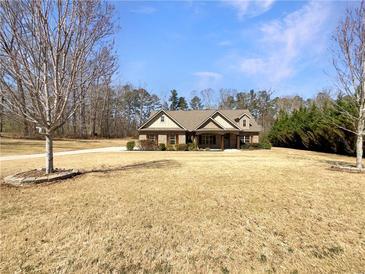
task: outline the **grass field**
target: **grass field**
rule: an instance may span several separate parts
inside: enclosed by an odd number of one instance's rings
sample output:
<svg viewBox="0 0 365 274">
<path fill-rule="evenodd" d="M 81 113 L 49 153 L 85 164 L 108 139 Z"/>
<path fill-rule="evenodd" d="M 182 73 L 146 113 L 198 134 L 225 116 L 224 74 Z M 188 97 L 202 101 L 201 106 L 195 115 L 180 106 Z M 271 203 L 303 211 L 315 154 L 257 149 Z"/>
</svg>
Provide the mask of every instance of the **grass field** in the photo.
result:
<svg viewBox="0 0 365 274">
<path fill-rule="evenodd" d="M 2 137 L 0 143 L 0 151 L 2 156 L 22 154 L 28 154 L 41 153 L 45 152 L 45 141 L 43 140 L 16 139 L 10 138 L 6 138 Z M 63 151 L 76 150 L 80 149 L 97 148 L 112 146 L 125 146 L 129 139 L 91 139 L 79 140 L 69 139 L 63 139 L 59 140 L 54 140 L 54 152 Z"/>
<path fill-rule="evenodd" d="M 63 156 L 55 157 L 55 167 L 76 168 L 88 168 L 139 164 L 122 170 L 104 173 L 89 173 L 61 183 L 23 188 L 0 186 L 0 217 L 0 273 L 27 272 L 63 272 L 94 273 L 153 272 L 248 273 L 252 272 L 287 273 L 334 273 L 343 272 L 362 273 L 365 269 L 365 175 L 336 172 L 327 169 L 333 161 L 353 162 L 354 158 L 302 151 L 275 148 L 271 150 L 232 152 L 132 152 Z M 1 162 L 1 177 L 24 170 L 42 166 L 44 159 Z"/>
</svg>

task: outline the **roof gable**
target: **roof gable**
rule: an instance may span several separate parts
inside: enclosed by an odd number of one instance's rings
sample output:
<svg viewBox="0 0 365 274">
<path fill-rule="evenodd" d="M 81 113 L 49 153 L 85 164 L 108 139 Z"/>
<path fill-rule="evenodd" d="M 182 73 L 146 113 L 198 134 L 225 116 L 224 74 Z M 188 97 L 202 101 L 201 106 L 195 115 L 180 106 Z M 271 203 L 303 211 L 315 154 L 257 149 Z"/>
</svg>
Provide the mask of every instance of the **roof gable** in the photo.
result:
<svg viewBox="0 0 365 274">
<path fill-rule="evenodd" d="M 218 111 L 211 117 L 220 124 L 226 129 L 236 129 L 238 128 L 237 125 L 234 124 L 234 122 L 229 121 L 228 118 L 225 117 Z"/>
<path fill-rule="evenodd" d="M 199 126 L 198 127 L 197 129 L 224 129 L 224 127 L 218 123 L 218 122 L 213 119 L 214 118 L 209 117 L 208 119 Z"/>
<path fill-rule="evenodd" d="M 165 112 L 165 111 L 162 110 L 155 113 L 138 129 L 185 129 L 181 124 Z M 163 120 L 162 121 L 161 116 L 165 116 Z"/>
</svg>

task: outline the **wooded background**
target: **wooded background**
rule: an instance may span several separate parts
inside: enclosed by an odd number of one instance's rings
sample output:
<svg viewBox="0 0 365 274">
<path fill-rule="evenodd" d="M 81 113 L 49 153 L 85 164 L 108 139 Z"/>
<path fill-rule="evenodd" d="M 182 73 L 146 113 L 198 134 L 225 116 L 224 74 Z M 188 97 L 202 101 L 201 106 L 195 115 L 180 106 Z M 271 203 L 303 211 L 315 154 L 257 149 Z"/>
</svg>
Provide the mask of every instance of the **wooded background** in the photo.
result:
<svg viewBox="0 0 365 274">
<path fill-rule="evenodd" d="M 180 97 L 176 90 L 171 90 L 169 99 L 165 101 L 143 88 L 139 88 L 128 85 L 114 87 L 108 82 L 98 86 L 92 87 L 85 95 L 84 100 L 79 110 L 61 127 L 56 131 L 55 136 L 60 137 L 85 138 L 107 138 L 136 137 L 138 127 L 147 119 L 151 112 L 161 109 L 181 110 L 215 108 L 222 109 L 248 109 L 263 128 L 263 135 L 268 136 L 273 145 L 278 146 L 297 148 L 351 155 L 355 154 L 355 136 L 347 131 L 334 126 L 339 123 L 351 128 L 343 112 L 343 108 L 350 112 L 354 111 L 348 97 L 340 95 L 335 98 L 331 97 L 330 92 L 326 90 L 320 92 L 311 99 L 305 99 L 299 96 L 273 96 L 274 93 L 268 90 L 254 91 L 241 91 L 230 89 L 222 89 L 218 91 L 210 90 L 204 90 L 191 98 Z M 1 114 L 1 126 L 2 132 L 12 133 L 20 137 L 38 137 L 35 124 L 17 119 L 2 109 Z M 209 98 L 205 95 L 209 93 Z"/>
</svg>

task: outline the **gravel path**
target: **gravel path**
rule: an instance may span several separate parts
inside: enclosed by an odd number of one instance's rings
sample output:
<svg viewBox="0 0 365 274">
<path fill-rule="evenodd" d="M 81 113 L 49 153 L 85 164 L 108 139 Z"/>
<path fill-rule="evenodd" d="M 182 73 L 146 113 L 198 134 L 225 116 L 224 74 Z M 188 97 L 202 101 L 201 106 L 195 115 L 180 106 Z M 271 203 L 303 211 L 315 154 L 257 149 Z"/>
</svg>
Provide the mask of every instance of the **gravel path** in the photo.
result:
<svg viewBox="0 0 365 274">
<path fill-rule="evenodd" d="M 96 153 L 115 152 L 119 152 L 126 151 L 126 146 L 121 146 L 123 147 L 107 147 L 103 148 L 87 149 L 68 151 L 58 152 L 54 152 L 54 156 L 73 155 L 77 154 Z M 40 158 L 45 157 L 45 153 L 41 153 L 39 154 L 19 155 L 0 156 L 0 161 L 21 160 L 25 159 Z"/>
</svg>

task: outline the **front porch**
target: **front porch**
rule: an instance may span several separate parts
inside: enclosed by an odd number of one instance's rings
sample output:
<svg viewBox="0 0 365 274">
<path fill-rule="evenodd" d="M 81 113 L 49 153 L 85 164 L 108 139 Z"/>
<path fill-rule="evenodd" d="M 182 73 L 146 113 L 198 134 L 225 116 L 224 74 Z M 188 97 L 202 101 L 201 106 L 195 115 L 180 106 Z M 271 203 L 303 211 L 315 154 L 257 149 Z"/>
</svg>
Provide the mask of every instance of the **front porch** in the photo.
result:
<svg viewBox="0 0 365 274">
<path fill-rule="evenodd" d="M 258 143 L 259 139 L 259 132 L 251 132 L 233 131 L 229 132 L 225 131 L 209 130 L 191 132 L 173 131 L 150 131 L 141 132 L 139 136 L 139 140 L 148 140 L 155 143 L 157 145 L 162 144 L 169 145 L 173 145 L 195 143 L 197 147 L 203 149 L 207 148 L 214 149 L 240 149 L 242 145 L 249 143 Z"/>
<path fill-rule="evenodd" d="M 241 146 L 246 143 L 253 143 L 258 142 L 258 135 L 251 134 L 247 133 L 244 134 L 236 132 L 227 133 L 205 132 L 197 132 L 195 133 L 188 133 L 186 139 L 188 144 L 192 142 L 196 143 L 198 148 L 202 148 L 219 149 L 223 150 L 226 149 L 240 149 Z"/>
</svg>

